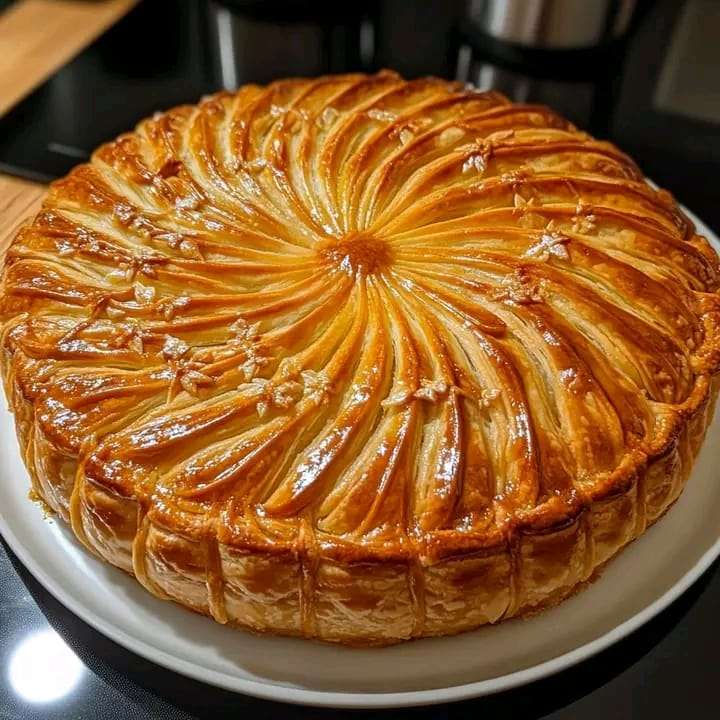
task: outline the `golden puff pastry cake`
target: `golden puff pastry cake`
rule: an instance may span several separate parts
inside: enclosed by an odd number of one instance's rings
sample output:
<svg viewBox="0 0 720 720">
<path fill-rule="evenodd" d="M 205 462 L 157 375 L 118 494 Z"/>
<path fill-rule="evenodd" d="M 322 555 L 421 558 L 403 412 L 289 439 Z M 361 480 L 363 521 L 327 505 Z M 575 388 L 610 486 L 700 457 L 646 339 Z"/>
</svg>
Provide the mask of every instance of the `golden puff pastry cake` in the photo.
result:
<svg viewBox="0 0 720 720">
<path fill-rule="evenodd" d="M 96 151 L 91 160 L 52 185 L 40 214 L 18 234 L 6 256 L 1 289 L 3 377 L 35 494 L 62 518 L 90 551 L 132 575 L 152 593 L 234 626 L 356 645 L 377 645 L 468 630 L 557 604 L 660 516 L 682 491 L 712 413 L 720 355 L 719 258 L 667 193 L 649 186 L 634 163 L 610 144 L 593 139 L 544 107 L 512 104 L 500 95 L 437 79 L 404 80 L 392 72 L 253 84 L 156 115 Z"/>
</svg>

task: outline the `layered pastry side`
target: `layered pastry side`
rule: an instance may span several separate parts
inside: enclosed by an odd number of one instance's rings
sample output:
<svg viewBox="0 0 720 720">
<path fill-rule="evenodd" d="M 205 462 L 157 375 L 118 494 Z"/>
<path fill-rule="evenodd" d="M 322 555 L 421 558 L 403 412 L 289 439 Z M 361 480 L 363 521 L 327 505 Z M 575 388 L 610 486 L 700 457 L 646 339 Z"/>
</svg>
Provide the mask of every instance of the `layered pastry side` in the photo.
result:
<svg viewBox="0 0 720 720">
<path fill-rule="evenodd" d="M 433 78 L 410 81 L 384 72 L 283 81 L 221 94 L 150 117 L 52 185 L 42 210 L 18 235 L 7 254 L 0 289 L 0 345 L 5 386 L 35 494 L 66 522 L 88 550 L 136 577 L 151 592 L 226 623 L 264 631 L 367 646 L 464 631 L 554 605 L 590 579 L 598 568 L 660 516 L 683 489 L 712 413 L 720 361 L 719 258 L 667 193 L 649 186 L 633 162 L 610 144 L 593 139 L 544 107 L 512 104 L 500 95 Z"/>
</svg>

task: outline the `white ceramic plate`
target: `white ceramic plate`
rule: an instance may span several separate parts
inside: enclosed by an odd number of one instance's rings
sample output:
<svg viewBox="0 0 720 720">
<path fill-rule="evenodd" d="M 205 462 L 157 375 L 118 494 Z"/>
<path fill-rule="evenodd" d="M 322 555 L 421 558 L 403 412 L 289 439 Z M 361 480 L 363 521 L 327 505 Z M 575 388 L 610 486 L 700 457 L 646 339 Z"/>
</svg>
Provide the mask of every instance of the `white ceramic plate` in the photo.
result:
<svg viewBox="0 0 720 720">
<path fill-rule="evenodd" d="M 6 410 L 0 390 L 0 532 L 26 567 L 59 601 L 100 632 L 129 649 L 165 667 L 200 680 L 249 695 L 287 702 L 340 707 L 379 707 L 421 705 L 480 696 L 528 683 L 573 665 L 623 638 L 665 608 L 694 582 L 720 553 L 720 484 L 716 470 L 720 461 L 720 416 L 713 422 L 692 476 L 680 500 L 668 514 L 610 564 L 597 582 L 560 606 L 529 620 L 512 621 L 455 637 L 422 640 L 383 649 L 348 649 L 295 639 L 260 636 L 233 630 L 147 594 L 132 578 L 85 553 L 62 523 L 44 519 L 41 510 L 27 499 L 29 480 L 18 450 L 12 417 Z M 688 213 L 719 251 L 720 241 L 696 218 Z"/>
</svg>

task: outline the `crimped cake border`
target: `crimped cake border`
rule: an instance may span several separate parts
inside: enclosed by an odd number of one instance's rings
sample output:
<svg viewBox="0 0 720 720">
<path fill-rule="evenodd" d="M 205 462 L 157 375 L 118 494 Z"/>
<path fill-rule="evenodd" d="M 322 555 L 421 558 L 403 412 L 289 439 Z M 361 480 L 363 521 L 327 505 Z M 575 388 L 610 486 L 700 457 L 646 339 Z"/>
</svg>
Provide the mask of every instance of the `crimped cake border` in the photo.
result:
<svg viewBox="0 0 720 720">
<path fill-rule="evenodd" d="M 455 634 L 514 617 L 526 616 L 555 605 L 587 584 L 602 566 L 666 512 L 681 493 L 712 417 L 720 382 L 708 375 L 699 375 L 693 393 L 680 408 L 665 436 L 654 443 L 654 454 L 620 466 L 600 491 L 552 514 L 543 506 L 507 527 L 505 535 L 465 537 L 453 544 L 448 534 L 420 547 L 374 554 L 345 545 L 304 545 L 302 531 L 293 545 L 263 549 L 252 543 L 229 545 L 210 539 L 187 538 L 149 522 L 136 499 L 121 498 L 86 480 L 80 464 L 69 495 L 64 484 L 39 467 L 37 459 L 50 449 L 39 435 L 33 404 L 24 398 L 6 357 L 2 367 L 8 401 L 19 422 L 17 428 L 35 494 L 65 521 L 79 540 L 94 554 L 134 576 L 150 592 L 225 623 L 254 631 L 297 636 L 358 646 L 382 646 L 413 638 Z M 107 520 L 113 516 L 122 519 L 132 536 L 122 541 Z"/>
</svg>

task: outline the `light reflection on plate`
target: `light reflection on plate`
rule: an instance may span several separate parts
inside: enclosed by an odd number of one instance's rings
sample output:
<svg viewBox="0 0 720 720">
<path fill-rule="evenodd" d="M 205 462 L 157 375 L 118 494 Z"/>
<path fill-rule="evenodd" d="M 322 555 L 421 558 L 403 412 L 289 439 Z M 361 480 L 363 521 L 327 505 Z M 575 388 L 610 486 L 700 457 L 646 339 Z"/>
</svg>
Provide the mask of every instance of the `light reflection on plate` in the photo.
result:
<svg viewBox="0 0 720 720">
<path fill-rule="evenodd" d="M 12 653 L 8 665 L 8 677 L 10 685 L 14 692 L 24 700 L 33 703 L 44 703 L 58 700 L 68 695 L 77 687 L 85 672 L 85 667 L 75 654 L 55 631 L 48 629 L 25 636 Z"/>
</svg>

